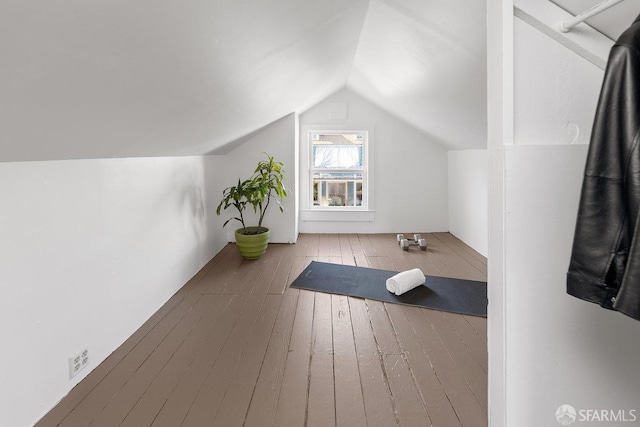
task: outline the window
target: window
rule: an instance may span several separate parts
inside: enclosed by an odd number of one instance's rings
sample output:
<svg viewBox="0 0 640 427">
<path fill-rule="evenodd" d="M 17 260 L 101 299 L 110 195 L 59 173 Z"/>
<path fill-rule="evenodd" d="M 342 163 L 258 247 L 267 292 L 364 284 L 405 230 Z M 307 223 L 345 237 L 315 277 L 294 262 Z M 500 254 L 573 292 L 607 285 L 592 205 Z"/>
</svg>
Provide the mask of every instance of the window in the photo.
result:
<svg viewBox="0 0 640 427">
<path fill-rule="evenodd" d="M 367 209 L 367 163 L 366 159 L 367 139 L 367 132 L 361 131 L 359 132 L 310 132 L 310 144 L 311 158 L 310 177 L 311 185 L 310 204 L 312 208 L 333 209 Z"/>
</svg>

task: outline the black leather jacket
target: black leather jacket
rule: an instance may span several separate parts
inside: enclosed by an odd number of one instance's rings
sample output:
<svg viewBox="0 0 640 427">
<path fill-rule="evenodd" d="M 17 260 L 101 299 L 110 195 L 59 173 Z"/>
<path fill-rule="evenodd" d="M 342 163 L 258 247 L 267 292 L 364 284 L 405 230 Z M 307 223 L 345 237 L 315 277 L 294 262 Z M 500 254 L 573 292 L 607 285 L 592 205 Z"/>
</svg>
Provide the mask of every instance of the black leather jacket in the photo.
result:
<svg viewBox="0 0 640 427">
<path fill-rule="evenodd" d="M 576 297 L 599 304 L 605 308 L 616 310 L 640 321 L 640 221 L 638 217 L 640 202 L 640 80 L 640 15 L 628 30 L 623 33 L 611 50 L 594 122 L 584 177 L 571 259 L 567 279 L 567 292 Z"/>
</svg>

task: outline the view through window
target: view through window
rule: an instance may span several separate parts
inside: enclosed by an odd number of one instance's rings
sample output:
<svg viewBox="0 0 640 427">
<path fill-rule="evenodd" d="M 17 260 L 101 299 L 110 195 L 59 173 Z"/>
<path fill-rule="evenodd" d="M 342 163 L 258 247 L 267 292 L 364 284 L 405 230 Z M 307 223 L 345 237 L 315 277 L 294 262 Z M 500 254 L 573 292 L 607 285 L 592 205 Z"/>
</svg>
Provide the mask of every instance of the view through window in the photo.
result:
<svg viewBox="0 0 640 427">
<path fill-rule="evenodd" d="M 366 207 L 366 173 L 366 167 L 365 154 L 367 138 L 366 132 L 349 132 L 341 133 L 319 132 L 313 132 L 309 135 L 311 139 L 312 161 L 311 173 L 312 179 L 312 206 L 325 208 L 334 207 L 352 207 L 362 208 Z"/>
</svg>

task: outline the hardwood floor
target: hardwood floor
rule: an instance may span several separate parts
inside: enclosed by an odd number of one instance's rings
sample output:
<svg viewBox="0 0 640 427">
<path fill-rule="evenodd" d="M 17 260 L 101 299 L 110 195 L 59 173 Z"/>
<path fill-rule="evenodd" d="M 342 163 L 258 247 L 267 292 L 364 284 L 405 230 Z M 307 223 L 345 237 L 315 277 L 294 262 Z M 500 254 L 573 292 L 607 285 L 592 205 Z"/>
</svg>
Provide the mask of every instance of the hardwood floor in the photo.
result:
<svg viewBox="0 0 640 427">
<path fill-rule="evenodd" d="M 270 245 L 267 254 L 258 261 L 243 261 L 232 244 L 222 250 L 135 333 L 69 393 L 36 426 L 136 426 L 376 426 L 487 426 L 487 335 L 485 318 L 463 315 L 289 288 L 290 284 L 311 260 L 401 271 L 419 266 L 426 274 L 486 281 L 486 259 L 448 233 L 425 234 L 429 248 L 426 253 L 414 247 L 408 253 L 399 249 L 394 235 L 301 235 L 296 245 Z"/>
</svg>

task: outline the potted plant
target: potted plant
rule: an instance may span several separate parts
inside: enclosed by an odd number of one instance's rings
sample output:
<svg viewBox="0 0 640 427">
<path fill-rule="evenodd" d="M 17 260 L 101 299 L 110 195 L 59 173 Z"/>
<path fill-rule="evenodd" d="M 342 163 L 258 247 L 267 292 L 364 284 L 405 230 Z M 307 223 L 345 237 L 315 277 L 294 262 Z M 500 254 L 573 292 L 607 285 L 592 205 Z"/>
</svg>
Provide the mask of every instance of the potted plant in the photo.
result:
<svg viewBox="0 0 640 427">
<path fill-rule="evenodd" d="M 226 220 L 223 227 L 232 220 L 238 220 L 242 226 L 235 231 L 236 243 L 242 256 L 246 259 L 256 259 L 261 257 L 267 249 L 270 235 L 270 230 L 262 225 L 265 214 L 272 200 L 277 203 L 281 212 L 283 212 L 282 202 L 287 196 L 287 190 L 283 183 L 285 176 L 283 163 L 275 161 L 273 157 L 266 153 L 267 159 L 259 162 L 252 177 L 243 181 L 239 178 L 237 184 L 223 190 L 223 197 L 217 208 L 216 212 L 219 216 L 221 211 L 231 207 L 235 208 L 239 215 Z M 259 217 L 257 226 L 246 226 L 244 214 L 249 205 Z"/>
</svg>

